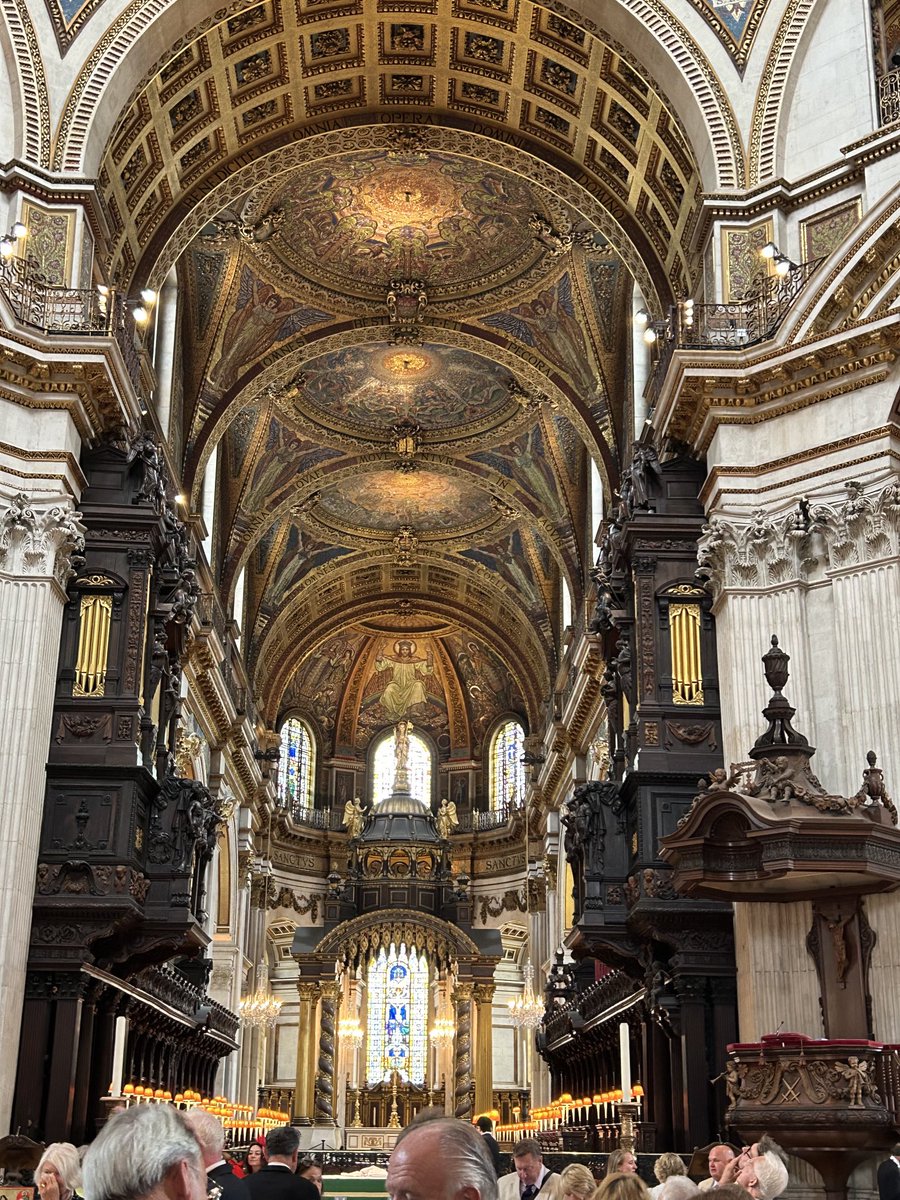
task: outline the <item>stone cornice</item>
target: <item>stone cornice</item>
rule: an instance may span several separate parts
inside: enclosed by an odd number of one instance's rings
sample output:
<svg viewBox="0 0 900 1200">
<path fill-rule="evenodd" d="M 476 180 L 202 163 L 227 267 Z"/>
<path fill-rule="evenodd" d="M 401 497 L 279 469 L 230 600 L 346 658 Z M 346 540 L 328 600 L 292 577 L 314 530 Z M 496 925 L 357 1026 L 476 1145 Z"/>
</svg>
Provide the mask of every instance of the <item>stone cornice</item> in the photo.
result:
<svg viewBox="0 0 900 1200">
<path fill-rule="evenodd" d="M 895 318 L 890 317 L 854 330 L 845 330 L 826 338 L 814 338 L 790 347 L 773 346 L 761 352 L 751 350 L 730 352 L 677 350 L 673 355 L 651 420 L 658 434 L 687 443 L 700 455 L 705 453 L 718 427 L 724 424 L 755 424 L 886 380 L 897 357 L 900 332 Z"/>
</svg>

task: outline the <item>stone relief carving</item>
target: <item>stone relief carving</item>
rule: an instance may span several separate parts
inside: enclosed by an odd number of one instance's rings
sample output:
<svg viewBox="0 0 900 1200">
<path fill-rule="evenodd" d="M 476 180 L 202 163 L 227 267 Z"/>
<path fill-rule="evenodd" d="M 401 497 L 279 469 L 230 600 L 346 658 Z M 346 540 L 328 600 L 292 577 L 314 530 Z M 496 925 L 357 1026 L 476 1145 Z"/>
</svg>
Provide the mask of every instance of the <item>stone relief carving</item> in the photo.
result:
<svg viewBox="0 0 900 1200">
<path fill-rule="evenodd" d="M 31 578 L 51 574 L 63 588 L 83 562 L 85 528 L 81 522 L 81 514 L 59 505 L 43 508 L 34 507 L 25 493 L 19 493 L 7 500 L 0 498 L 0 566 L 8 573 Z"/>
<path fill-rule="evenodd" d="M 748 521 L 715 516 L 704 526 L 698 545 L 698 576 L 715 596 L 732 587 L 765 587 L 772 584 L 807 580 L 815 570 L 866 564 L 900 553 L 900 482 L 894 481 L 868 494 L 860 482 L 845 482 L 846 499 L 840 504 L 816 503 L 802 496 L 793 512 L 772 515 L 756 508 Z"/>
</svg>

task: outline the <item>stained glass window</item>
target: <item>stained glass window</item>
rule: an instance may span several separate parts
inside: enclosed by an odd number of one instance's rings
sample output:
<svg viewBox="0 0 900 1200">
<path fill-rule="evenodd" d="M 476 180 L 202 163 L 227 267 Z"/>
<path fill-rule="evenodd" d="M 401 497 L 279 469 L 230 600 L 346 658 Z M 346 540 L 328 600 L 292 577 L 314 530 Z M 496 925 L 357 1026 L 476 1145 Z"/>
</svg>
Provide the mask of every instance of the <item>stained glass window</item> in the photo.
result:
<svg viewBox="0 0 900 1200">
<path fill-rule="evenodd" d="M 281 749 L 279 762 L 278 789 L 282 804 L 291 809 L 299 807 L 311 808 L 314 804 L 314 774 L 315 758 L 314 743 L 308 727 L 298 718 L 290 718 L 283 725 L 281 731 Z"/>
<path fill-rule="evenodd" d="M 424 1085 L 428 1045 L 427 1030 L 428 1008 L 428 964 L 424 953 L 420 956 L 414 948 L 408 951 L 404 942 L 397 948 L 393 942 L 387 951 L 383 948 L 368 963 L 366 1077 L 368 1086 L 389 1081 L 393 1071 L 397 1071 L 401 1081 Z"/>
<path fill-rule="evenodd" d="M 409 734 L 409 748 L 408 765 L 410 790 L 413 796 L 419 799 L 427 806 L 431 806 L 432 768 L 432 754 L 427 742 L 413 730 Z M 373 804 L 377 805 L 393 793 L 395 772 L 395 744 L 393 732 L 389 732 L 376 748 L 373 760 Z"/>
<path fill-rule="evenodd" d="M 524 801 L 525 789 L 525 769 L 522 760 L 524 752 L 524 729 L 518 721 L 508 720 L 497 729 L 491 741 L 490 758 L 490 800 L 492 810 L 498 810 L 508 803 L 519 804 Z"/>
</svg>

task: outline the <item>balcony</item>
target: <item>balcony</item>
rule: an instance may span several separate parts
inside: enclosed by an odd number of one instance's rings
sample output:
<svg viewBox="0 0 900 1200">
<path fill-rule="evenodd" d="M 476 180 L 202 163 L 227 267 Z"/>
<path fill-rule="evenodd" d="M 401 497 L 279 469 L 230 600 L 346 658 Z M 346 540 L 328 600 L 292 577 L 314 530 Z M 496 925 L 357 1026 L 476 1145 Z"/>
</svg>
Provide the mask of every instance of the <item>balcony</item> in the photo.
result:
<svg viewBox="0 0 900 1200">
<path fill-rule="evenodd" d="M 67 288 L 49 284 L 33 260 L 12 256 L 0 259 L 0 292 L 20 325 L 45 335 L 73 338 L 112 338 L 118 346 L 128 374 L 136 391 L 141 394 L 141 376 L 145 366 L 143 356 L 136 346 L 134 320 L 126 306 L 124 297 L 110 290 L 103 294 L 97 289 Z"/>
<path fill-rule="evenodd" d="M 818 259 L 795 263 L 778 254 L 778 257 L 787 266 L 783 273 L 760 274 L 750 294 L 745 298 L 725 303 L 696 304 L 684 301 L 672 308 L 667 319 L 650 325 L 647 337 L 659 350 L 645 389 L 648 406 L 652 411 L 660 394 L 673 353 L 679 349 L 724 351 L 745 349 L 757 345 L 774 337 L 796 299 L 822 261 Z"/>
</svg>

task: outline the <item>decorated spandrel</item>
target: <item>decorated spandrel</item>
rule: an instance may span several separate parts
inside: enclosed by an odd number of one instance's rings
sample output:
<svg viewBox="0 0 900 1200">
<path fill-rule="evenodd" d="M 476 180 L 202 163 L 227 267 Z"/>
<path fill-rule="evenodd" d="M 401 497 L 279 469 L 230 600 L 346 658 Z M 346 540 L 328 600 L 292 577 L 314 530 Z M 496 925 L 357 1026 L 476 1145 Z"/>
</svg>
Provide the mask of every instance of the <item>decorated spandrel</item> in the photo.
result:
<svg viewBox="0 0 900 1200">
<path fill-rule="evenodd" d="M 368 1034 L 366 1076 L 368 1085 L 389 1081 L 395 1070 L 401 1081 L 420 1085 L 424 1084 L 427 1049 L 428 969 L 427 959 L 401 943 L 399 951 L 392 942 L 387 954 L 383 948 L 376 959 L 370 959 L 368 989 Z"/>
<path fill-rule="evenodd" d="M 295 718 L 291 718 L 284 723 L 281 732 L 281 752 L 279 762 L 278 790 L 283 803 L 290 808 L 296 805 L 310 807 L 313 801 L 313 744 L 310 734 L 303 722 Z"/>
<path fill-rule="evenodd" d="M 432 779 L 432 755 L 424 738 L 413 729 L 408 732 L 408 749 L 407 766 L 410 792 L 416 798 L 430 807 Z M 373 764 L 373 802 L 375 807 L 392 794 L 395 785 L 396 765 L 394 736 L 390 733 L 380 743 L 375 752 Z"/>
<path fill-rule="evenodd" d="M 525 793 L 524 742 L 524 731 L 519 722 L 510 720 L 500 726 L 492 739 L 490 760 L 491 780 L 490 796 L 492 809 L 498 809 L 509 803 L 517 804 L 521 802 Z"/>
</svg>

